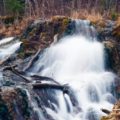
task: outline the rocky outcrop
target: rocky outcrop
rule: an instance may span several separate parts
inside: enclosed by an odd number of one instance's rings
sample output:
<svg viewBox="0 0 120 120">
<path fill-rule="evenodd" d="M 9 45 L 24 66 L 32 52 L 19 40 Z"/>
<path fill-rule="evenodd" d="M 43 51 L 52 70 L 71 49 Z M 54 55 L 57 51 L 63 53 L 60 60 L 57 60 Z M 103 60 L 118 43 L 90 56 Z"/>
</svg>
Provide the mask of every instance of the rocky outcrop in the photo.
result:
<svg viewBox="0 0 120 120">
<path fill-rule="evenodd" d="M 98 38 L 102 43 L 103 41 L 103 43 L 105 47 L 105 52 L 106 64 L 106 68 L 112 71 L 118 75 L 119 77 L 120 75 L 120 63 L 119 65 L 120 61 L 120 37 L 119 33 L 120 35 L 119 29 L 120 31 L 120 25 L 119 25 L 114 21 L 108 20 L 104 20 L 106 21 L 102 22 L 102 24 L 99 24 L 99 22 L 95 24 L 93 24 L 96 29 L 98 33 Z"/>
<path fill-rule="evenodd" d="M 42 49 L 48 47 L 51 43 L 56 41 L 59 38 L 66 34 L 72 34 L 74 30 L 74 21 L 67 17 L 61 16 L 55 16 L 48 20 L 39 19 L 31 23 L 28 27 L 24 33 L 21 37 L 20 39 L 23 43 L 19 53 L 20 58 L 21 57 L 25 57 L 35 53 L 40 47 Z"/>
<path fill-rule="evenodd" d="M 104 23 L 104 26 L 99 26 L 95 25 L 96 28 L 99 34 L 98 35 L 99 39 L 103 42 L 105 49 L 106 66 L 106 70 L 107 69 L 114 72 L 118 76 L 115 81 L 115 85 L 113 89 L 114 89 L 115 93 L 115 94 L 118 100 L 120 97 L 120 78 L 119 80 L 120 74 L 120 25 L 119 25 L 112 21 L 107 21 L 105 25 Z M 100 119 L 103 120 L 120 120 L 120 101 L 118 101 L 114 106 L 112 110 L 108 116 L 104 116 Z"/>
<path fill-rule="evenodd" d="M 1 88 L 0 95 L 0 120 L 14 120 L 23 119 L 28 120 L 28 119 L 30 120 L 30 111 L 31 107 L 30 109 L 28 98 L 26 94 L 25 90 L 19 88 L 7 87 L 3 87 L 5 88 Z"/>
</svg>

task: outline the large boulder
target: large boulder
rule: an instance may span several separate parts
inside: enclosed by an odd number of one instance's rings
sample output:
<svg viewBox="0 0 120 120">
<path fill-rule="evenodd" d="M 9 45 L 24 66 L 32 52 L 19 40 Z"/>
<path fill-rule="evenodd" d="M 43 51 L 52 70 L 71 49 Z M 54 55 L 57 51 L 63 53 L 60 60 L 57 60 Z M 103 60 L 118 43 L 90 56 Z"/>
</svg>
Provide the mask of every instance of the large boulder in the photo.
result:
<svg viewBox="0 0 120 120">
<path fill-rule="evenodd" d="M 20 88 L 7 87 L 3 87 L 2 89 L 1 87 L 0 96 L 0 120 L 18 120 L 20 119 L 25 120 L 23 119 L 27 120 L 30 119 L 28 120 L 32 119 L 30 117 L 30 108 L 28 98 L 26 94 L 25 90 L 23 90 Z"/>
<path fill-rule="evenodd" d="M 74 30 L 75 27 L 74 22 L 74 21 L 67 17 L 61 16 L 55 16 L 48 20 L 39 19 L 32 22 L 24 32 L 25 33 L 21 36 L 20 40 L 24 43 L 22 45 L 19 53 L 20 57 L 24 57 L 34 54 L 37 50 L 41 48 L 42 49 L 43 49 L 49 46 L 54 40 L 63 36 L 67 34 L 72 34 Z"/>
</svg>

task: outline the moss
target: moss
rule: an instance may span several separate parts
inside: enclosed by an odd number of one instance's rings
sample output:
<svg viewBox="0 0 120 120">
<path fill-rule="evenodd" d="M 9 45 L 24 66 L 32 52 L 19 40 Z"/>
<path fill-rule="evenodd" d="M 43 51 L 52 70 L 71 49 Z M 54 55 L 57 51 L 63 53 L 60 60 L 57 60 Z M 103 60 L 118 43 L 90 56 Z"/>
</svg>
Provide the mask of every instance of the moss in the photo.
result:
<svg viewBox="0 0 120 120">
<path fill-rule="evenodd" d="M 46 36 L 46 33 L 45 32 L 41 32 L 40 35 L 41 38 Z"/>
<path fill-rule="evenodd" d="M 32 29 L 29 33 L 29 36 L 34 36 L 37 31 L 37 28 Z"/>
<path fill-rule="evenodd" d="M 64 26 L 67 26 L 69 24 L 70 20 L 71 19 L 65 18 L 64 18 L 62 23 L 63 23 Z"/>
<path fill-rule="evenodd" d="M 26 30 L 26 31 L 21 38 L 22 43 L 23 41 L 23 46 L 22 44 L 21 49 L 19 53 L 19 56 L 23 57 L 21 58 L 28 56 L 33 54 L 31 53 L 35 53 L 38 49 L 39 48 L 43 49 L 47 47 L 52 43 L 54 39 L 54 35 L 57 34 L 59 34 L 59 36 L 62 36 L 70 34 L 73 32 L 73 28 L 74 28 L 72 24 L 71 19 L 67 18 L 69 17 L 59 16 L 55 16 L 53 17 L 49 20 L 45 20 L 44 22 L 42 21 L 37 22 L 37 24 L 34 23 L 29 26 Z"/>
<path fill-rule="evenodd" d="M 56 22 L 54 21 L 58 22 L 61 21 L 66 18 L 68 17 L 62 16 L 53 16 L 51 19 L 52 22 Z"/>
</svg>

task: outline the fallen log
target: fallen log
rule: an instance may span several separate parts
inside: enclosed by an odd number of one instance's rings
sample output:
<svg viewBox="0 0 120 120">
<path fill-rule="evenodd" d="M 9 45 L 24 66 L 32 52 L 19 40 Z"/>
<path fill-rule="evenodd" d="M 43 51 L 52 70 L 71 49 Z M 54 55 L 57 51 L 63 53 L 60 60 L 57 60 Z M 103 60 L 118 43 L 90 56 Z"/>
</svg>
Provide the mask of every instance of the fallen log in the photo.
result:
<svg viewBox="0 0 120 120">
<path fill-rule="evenodd" d="M 60 83 L 59 83 L 53 79 L 49 77 L 36 75 L 29 76 L 28 77 L 24 71 L 17 71 L 19 70 L 15 69 L 16 65 L 12 65 L 14 66 L 8 66 L 4 67 L 3 71 L 4 70 L 10 70 L 11 71 L 18 76 L 25 80 L 25 82 L 31 82 L 36 81 L 37 82 L 41 82 L 45 80 L 46 81 L 51 81 L 58 85 L 60 85 Z"/>
<path fill-rule="evenodd" d="M 27 65 L 23 70 L 23 71 L 27 71 L 33 64 L 36 59 L 37 59 L 39 54 L 40 54 L 41 50 L 41 47 L 32 58 Z"/>
<path fill-rule="evenodd" d="M 102 107 L 101 111 L 107 114 L 107 115 L 111 113 L 112 112 L 106 109 L 103 109 Z"/>
<path fill-rule="evenodd" d="M 3 69 L 5 72 L 5 70 L 9 70 L 18 76 L 25 80 L 25 82 L 29 82 L 27 83 L 32 82 L 30 79 L 23 75 L 25 74 L 15 69 L 16 65 L 13 66 L 8 66 Z"/>
<path fill-rule="evenodd" d="M 7 70 L 11 70 L 11 66 L 13 68 L 17 67 L 17 65 L 13 65 L 9 66 L 5 66 L 3 69 L 3 71 Z"/>
<path fill-rule="evenodd" d="M 52 78 L 44 76 L 35 75 L 31 75 L 33 76 L 29 76 L 36 80 L 41 80 L 42 81 L 46 80 L 47 81 L 51 81 L 59 85 L 61 84 L 59 83 Z"/>
<path fill-rule="evenodd" d="M 35 89 L 55 89 L 63 91 L 63 93 L 67 93 L 68 95 L 68 87 L 63 85 L 62 87 L 62 85 L 50 84 L 44 83 L 46 84 L 40 83 L 33 83 L 32 85 L 34 90 Z"/>
</svg>

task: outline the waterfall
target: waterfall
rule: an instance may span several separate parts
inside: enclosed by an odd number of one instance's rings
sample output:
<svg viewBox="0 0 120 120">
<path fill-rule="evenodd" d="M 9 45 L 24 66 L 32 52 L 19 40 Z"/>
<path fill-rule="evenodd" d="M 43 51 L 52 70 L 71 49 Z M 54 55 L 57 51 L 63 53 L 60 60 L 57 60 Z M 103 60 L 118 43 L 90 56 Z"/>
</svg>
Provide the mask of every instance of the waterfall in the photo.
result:
<svg viewBox="0 0 120 120">
<path fill-rule="evenodd" d="M 75 33 L 72 35 L 62 37 L 56 44 L 56 42 L 39 54 L 39 57 L 32 66 L 24 75 L 27 75 L 27 77 L 32 77 L 28 75 L 36 75 L 45 76 L 50 80 L 47 81 L 42 81 L 42 83 L 47 82 L 47 83 L 51 84 L 53 79 L 57 81 L 53 84 L 58 84 L 62 86 L 67 86 L 69 90 L 68 93 L 58 89 L 47 88 L 35 89 L 32 86 L 35 81 L 32 83 L 21 83 L 20 86 L 17 78 L 15 78 L 18 84 L 15 84 L 15 88 L 19 87 L 25 91 L 31 108 L 31 116 L 36 120 L 68 120 L 66 119 L 73 120 L 100 120 L 101 116 L 106 115 L 100 110 L 103 108 L 110 110 L 112 109 L 114 102 L 115 104 L 116 99 L 113 95 L 113 90 L 112 88 L 114 84 L 114 80 L 116 76 L 111 72 L 107 71 L 105 68 L 105 60 L 104 45 L 98 41 L 97 37 L 97 33 L 94 27 L 90 23 L 89 21 L 75 20 L 75 27 L 76 25 Z M 19 49 L 21 42 L 17 39 L 11 37 L 0 40 L 0 63 L 5 61 L 11 57 L 16 55 L 16 51 Z M 3 71 L 0 71 L 0 88 L 4 82 Z M 16 109 L 17 110 L 19 115 L 19 109 L 17 106 Z M 33 76 L 33 80 L 36 77 Z"/>
<path fill-rule="evenodd" d="M 48 114 L 55 120 L 68 120 L 66 119 L 73 120 L 100 120 L 101 116 L 105 114 L 101 112 L 101 108 L 106 108 L 111 111 L 115 98 L 112 94 L 112 85 L 114 84 L 114 80 L 115 76 L 114 74 L 110 72 L 105 70 L 104 45 L 97 40 L 97 34 L 95 30 L 90 24 L 88 21 L 86 21 L 76 20 L 76 30 L 75 34 L 61 38 L 58 43 L 55 44 L 46 49 L 44 53 L 43 54 L 39 56 L 39 60 L 36 62 L 32 68 L 31 73 L 32 74 L 36 73 L 40 75 L 47 76 L 53 78 L 58 82 L 63 85 L 66 84 L 71 88 L 71 96 L 58 91 L 56 91 L 56 97 L 58 104 L 59 105 L 56 105 L 50 101 L 52 106 L 54 106 L 54 110 L 48 107 L 45 108 Z M 73 97 L 75 101 L 71 101 Z M 53 91 L 49 92 L 50 93 Z"/>
</svg>

